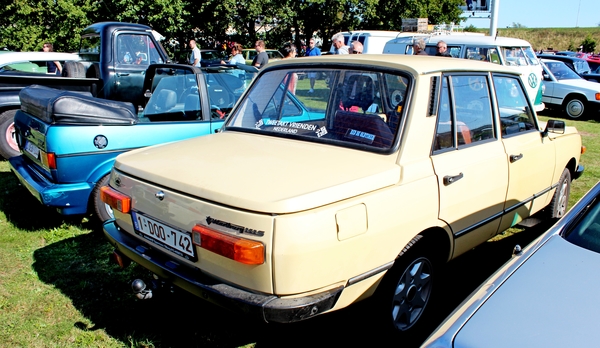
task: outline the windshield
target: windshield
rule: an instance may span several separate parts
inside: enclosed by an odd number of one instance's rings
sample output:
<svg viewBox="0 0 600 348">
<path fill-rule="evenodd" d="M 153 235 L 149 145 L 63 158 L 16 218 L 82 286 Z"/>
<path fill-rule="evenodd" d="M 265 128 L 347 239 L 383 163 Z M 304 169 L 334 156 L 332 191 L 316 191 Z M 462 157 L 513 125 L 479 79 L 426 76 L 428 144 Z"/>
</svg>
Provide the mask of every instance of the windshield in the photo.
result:
<svg viewBox="0 0 600 348">
<path fill-rule="evenodd" d="M 210 67 L 203 70 L 203 75 L 196 75 L 193 71 L 188 69 L 158 68 L 152 83 L 152 92 L 146 95 L 149 99 L 141 116 L 140 122 L 175 121 L 188 121 L 218 119 L 222 119 L 228 115 L 234 105 L 245 90 L 254 74 L 232 67 Z M 200 96 L 198 79 L 206 83 L 207 99 L 205 108 Z M 208 112 L 203 115 L 203 110 Z"/>
<path fill-rule="evenodd" d="M 563 62 L 557 61 L 545 61 L 545 64 L 548 69 L 554 75 L 557 80 L 580 79 L 582 78 L 570 68 Z"/>
<path fill-rule="evenodd" d="M 600 205 L 597 198 L 596 198 L 593 203 L 584 210 L 584 214 L 572 229 L 565 234 L 564 237 L 567 241 L 584 248 L 595 252 L 600 253 Z"/>
<path fill-rule="evenodd" d="M 252 132 L 270 136 L 289 137 L 304 141 L 317 142 L 380 152 L 392 149 L 404 110 L 404 104 L 411 81 L 407 75 L 368 71 L 337 69 L 324 69 L 304 70 L 274 70 L 262 74 L 226 124 L 226 129 Z"/>
</svg>

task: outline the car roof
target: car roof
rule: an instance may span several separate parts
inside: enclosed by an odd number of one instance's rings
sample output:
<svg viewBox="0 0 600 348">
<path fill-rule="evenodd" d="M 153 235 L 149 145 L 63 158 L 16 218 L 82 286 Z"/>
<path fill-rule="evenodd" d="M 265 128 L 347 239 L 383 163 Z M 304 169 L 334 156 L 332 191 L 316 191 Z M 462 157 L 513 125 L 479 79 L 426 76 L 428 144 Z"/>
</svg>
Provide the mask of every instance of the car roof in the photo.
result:
<svg viewBox="0 0 600 348">
<path fill-rule="evenodd" d="M 307 58 L 291 59 L 286 59 L 269 63 L 268 69 L 276 68 L 280 68 L 284 65 L 290 65 L 294 66 L 303 65 L 309 65 L 313 68 L 321 66 L 330 68 L 333 65 L 353 65 L 359 68 L 365 68 L 374 67 L 412 71 L 417 75 L 448 71 L 460 72 L 461 71 L 473 71 L 486 72 L 490 71 L 518 75 L 522 75 L 519 71 L 510 67 L 491 63 L 462 59 L 431 56 L 394 54 L 363 54 L 361 55 L 326 55 Z"/>
<path fill-rule="evenodd" d="M 537 57 L 540 58 L 555 60 L 569 61 L 573 62 L 578 61 L 586 61 L 585 59 L 579 58 L 573 56 L 557 55 L 542 54 L 538 54 Z"/>
<path fill-rule="evenodd" d="M 461 35 L 457 34 L 446 34 L 442 35 L 431 36 L 427 41 L 429 43 L 436 43 L 442 40 L 449 44 L 463 44 L 486 45 L 509 46 L 531 46 L 531 44 L 525 40 L 515 38 L 503 37 L 493 37 L 484 35 L 470 34 L 465 34 Z"/>
<path fill-rule="evenodd" d="M 34 52 L 7 52 L 0 55 L 0 65 L 3 65 L 31 61 L 77 61 L 81 59 L 77 54 L 57 52 L 40 52 L 36 51 Z"/>
</svg>

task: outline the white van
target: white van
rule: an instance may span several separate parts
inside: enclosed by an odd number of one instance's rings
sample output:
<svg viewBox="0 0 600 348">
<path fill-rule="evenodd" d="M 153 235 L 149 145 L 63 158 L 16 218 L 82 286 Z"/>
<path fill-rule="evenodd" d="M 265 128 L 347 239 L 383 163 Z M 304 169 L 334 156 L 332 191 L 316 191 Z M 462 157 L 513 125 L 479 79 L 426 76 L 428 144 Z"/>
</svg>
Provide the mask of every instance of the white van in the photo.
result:
<svg viewBox="0 0 600 348">
<path fill-rule="evenodd" d="M 463 33 L 456 33 L 441 35 L 427 35 L 415 33 L 411 36 L 402 36 L 387 42 L 383 50 L 384 54 L 413 54 L 412 43 L 422 37 L 427 44 L 426 51 L 429 55 L 435 55 L 438 41 L 443 41 L 447 43 L 448 51 L 453 57 L 467 59 L 482 60 L 502 65 L 511 66 L 522 72 L 529 97 L 535 106 L 536 112 L 545 109 L 542 100 L 542 74 L 543 70 L 529 42 L 521 39 L 502 37 L 492 37 L 479 34 Z"/>
<path fill-rule="evenodd" d="M 387 42 L 396 38 L 401 32 L 395 31 L 367 30 L 369 31 L 355 31 L 341 32 L 344 36 L 346 46 L 348 45 L 353 41 L 360 41 L 363 45 L 363 54 L 379 54 L 383 53 L 383 49 Z M 333 44 L 329 51 L 333 55 L 334 49 Z"/>
</svg>

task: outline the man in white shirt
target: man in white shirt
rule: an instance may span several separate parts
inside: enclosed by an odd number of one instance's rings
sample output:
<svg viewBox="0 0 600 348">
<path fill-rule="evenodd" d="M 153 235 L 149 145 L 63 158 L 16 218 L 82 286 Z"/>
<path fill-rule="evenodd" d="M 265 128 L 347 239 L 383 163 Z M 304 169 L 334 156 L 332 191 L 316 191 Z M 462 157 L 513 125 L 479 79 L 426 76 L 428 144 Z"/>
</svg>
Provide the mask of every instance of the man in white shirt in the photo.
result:
<svg viewBox="0 0 600 348">
<path fill-rule="evenodd" d="M 201 56 L 200 51 L 196 44 L 196 41 L 192 39 L 191 41 L 190 39 L 189 45 L 192 50 L 189 60 L 190 65 L 197 66 L 195 67 L 199 67 L 202 65 L 200 64 Z"/>
</svg>

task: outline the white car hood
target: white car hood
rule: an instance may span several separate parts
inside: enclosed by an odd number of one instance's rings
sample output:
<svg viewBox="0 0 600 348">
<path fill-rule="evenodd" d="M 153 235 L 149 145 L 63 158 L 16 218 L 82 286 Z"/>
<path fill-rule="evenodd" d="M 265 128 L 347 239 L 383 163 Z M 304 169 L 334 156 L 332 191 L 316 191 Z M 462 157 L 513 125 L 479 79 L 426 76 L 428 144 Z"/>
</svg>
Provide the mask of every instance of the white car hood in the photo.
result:
<svg viewBox="0 0 600 348">
<path fill-rule="evenodd" d="M 160 146 L 151 147 L 129 152 L 118 157 L 114 165 L 117 170 L 144 180 L 203 199 L 246 210 L 270 213 L 288 213 L 301 211 L 328 204 L 396 184 L 400 178 L 400 168 L 395 162 L 397 155 L 384 155 L 339 147 L 273 137 L 234 132 L 224 132 Z"/>
<path fill-rule="evenodd" d="M 597 326 L 600 321 L 600 276 L 598 272 L 600 265 L 600 254 L 582 248 L 565 241 L 560 235 L 555 235 L 518 269 L 477 311 L 460 330 L 454 339 L 454 347 L 584 347 L 597 346 L 600 341 L 600 331 Z"/>
<path fill-rule="evenodd" d="M 566 79 L 560 80 L 557 82 L 563 85 L 567 85 L 580 88 L 588 89 L 596 92 L 600 92 L 600 84 L 596 82 L 589 81 L 582 78 L 580 79 Z"/>
</svg>

